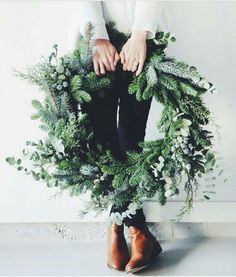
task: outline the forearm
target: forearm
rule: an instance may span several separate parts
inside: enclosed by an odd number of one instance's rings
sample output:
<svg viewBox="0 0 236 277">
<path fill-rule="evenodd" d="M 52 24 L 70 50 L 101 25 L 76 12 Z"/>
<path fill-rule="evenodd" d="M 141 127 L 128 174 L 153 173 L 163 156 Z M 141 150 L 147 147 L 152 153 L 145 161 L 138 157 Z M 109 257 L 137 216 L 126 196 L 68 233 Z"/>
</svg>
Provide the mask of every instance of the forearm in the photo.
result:
<svg viewBox="0 0 236 277">
<path fill-rule="evenodd" d="M 135 11 L 133 23 L 131 29 L 132 33 L 135 31 L 147 31 L 147 36 L 145 38 L 150 39 L 154 38 L 157 28 L 158 24 L 159 26 L 161 12 L 163 5 L 163 3 L 158 1 L 137 1 L 135 5 Z"/>
</svg>

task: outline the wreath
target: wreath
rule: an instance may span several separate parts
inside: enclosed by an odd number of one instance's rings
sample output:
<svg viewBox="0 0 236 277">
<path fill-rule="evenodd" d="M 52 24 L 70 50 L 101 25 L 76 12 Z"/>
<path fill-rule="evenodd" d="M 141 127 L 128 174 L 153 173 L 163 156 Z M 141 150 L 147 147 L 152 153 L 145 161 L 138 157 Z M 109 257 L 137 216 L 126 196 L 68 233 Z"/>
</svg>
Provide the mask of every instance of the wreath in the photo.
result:
<svg viewBox="0 0 236 277">
<path fill-rule="evenodd" d="M 100 212 L 107 209 L 109 205 L 114 204 L 118 206 L 130 201 L 131 203 L 123 214 L 115 213 L 111 214 L 109 220 L 121 224 L 124 217 L 134 214 L 138 208 L 142 207 L 144 200 L 157 196 L 161 205 L 165 204 L 168 198 L 173 198 L 182 190 L 186 193 L 184 205 L 177 214 L 177 221 L 192 208 L 194 196 L 199 188 L 199 181 L 203 175 L 213 171 L 216 164 L 216 158 L 213 149 L 213 134 L 207 128 L 211 115 L 202 98 L 203 94 L 216 92 L 215 86 L 200 75 L 196 68 L 174 58 L 166 56 L 164 51 L 168 44 L 176 40 L 174 36 L 168 32 L 157 32 L 154 39 L 147 41 L 147 46 L 150 50 L 142 73 L 138 76 L 133 75 L 133 79 L 128 88 L 128 92 L 141 101 L 154 97 L 156 101 L 163 105 L 163 110 L 157 126 L 159 131 L 163 133 L 163 138 L 150 141 L 139 141 L 142 152 L 126 151 L 128 159 L 124 162 L 116 160 L 110 150 L 97 142 L 87 114 L 81 111 L 80 104 L 92 101 L 93 97 L 103 97 L 107 89 L 112 87 L 113 82 L 116 77 L 115 73 L 110 72 L 103 76 L 98 76 L 94 73 L 92 64 L 93 42 L 93 25 L 88 23 L 85 36 L 80 39 L 79 47 L 71 54 L 58 57 L 58 47 L 54 44 L 52 53 L 37 64 L 29 67 L 25 73 L 15 70 L 16 76 L 29 81 L 40 88 L 44 95 L 44 101 L 33 99 L 32 104 L 36 111 L 32 116 L 33 120 L 39 119 L 41 123 L 40 128 L 46 132 L 45 138 L 38 141 L 27 141 L 20 158 L 7 157 L 6 161 L 11 165 L 15 165 L 18 170 L 33 176 L 35 180 L 42 180 L 50 187 L 58 187 L 60 191 L 67 190 L 72 195 L 78 196 L 84 193 L 89 193 L 90 201 L 83 213 L 93 210 Z M 116 31 L 114 23 L 108 23 L 107 28 L 111 41 L 115 41 L 118 48 L 122 47 L 130 35 Z M 205 190 L 204 199 L 211 199 Z M 25 165 L 30 161 L 30 166 Z"/>
</svg>

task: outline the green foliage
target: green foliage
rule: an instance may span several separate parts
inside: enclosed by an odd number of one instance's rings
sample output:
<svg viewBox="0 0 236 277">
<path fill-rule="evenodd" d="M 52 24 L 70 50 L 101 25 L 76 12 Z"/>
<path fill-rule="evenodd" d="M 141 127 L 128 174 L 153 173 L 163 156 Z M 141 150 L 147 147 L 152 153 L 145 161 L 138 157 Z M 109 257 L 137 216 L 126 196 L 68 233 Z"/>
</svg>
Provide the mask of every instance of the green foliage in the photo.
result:
<svg viewBox="0 0 236 277">
<path fill-rule="evenodd" d="M 91 98 L 90 94 L 83 90 L 79 90 L 75 92 L 74 95 L 75 100 L 79 103 L 87 103 L 91 101 L 92 100 L 92 96 Z"/>
<path fill-rule="evenodd" d="M 96 72 L 90 72 L 84 76 L 83 81 L 84 90 L 89 92 L 91 93 L 100 91 L 106 89 L 110 88 L 112 83 L 111 81 L 113 76 L 108 74 L 107 75 L 100 78 L 98 78 L 95 73 Z"/>
<path fill-rule="evenodd" d="M 158 79 L 157 72 L 156 72 L 154 67 L 153 64 L 150 64 L 147 69 L 146 75 L 147 81 L 148 84 L 152 87 L 156 85 L 158 81 Z"/>
<path fill-rule="evenodd" d="M 70 55 L 65 55 L 59 59 L 57 45 L 53 45 L 53 50 L 49 57 L 33 67 L 29 67 L 26 73 L 17 72 L 17 76 L 28 81 L 37 86 L 45 93 L 43 101 L 35 99 L 31 102 L 36 111 L 31 118 L 41 122 L 40 128 L 47 132 L 46 139 L 35 142 L 28 141 L 22 152 L 23 158 L 6 157 L 6 162 L 36 179 L 44 181 L 48 187 L 58 187 L 61 191 L 66 190 L 72 195 L 78 196 L 88 191 L 91 193 L 91 201 L 85 211 L 93 210 L 102 211 L 112 204 L 121 206 L 131 200 L 131 205 L 124 214 L 128 215 L 134 213 L 142 204 L 145 199 L 151 198 L 156 195 L 163 206 L 168 198 L 178 194 L 180 185 L 184 185 L 184 191 L 186 195 L 185 204 L 178 214 L 179 219 L 192 208 L 193 194 L 198 188 L 197 178 L 202 175 L 213 171 L 216 166 L 216 157 L 212 150 L 213 136 L 206 126 L 209 122 L 211 113 L 203 102 L 202 95 L 207 92 L 215 92 L 215 87 L 198 73 L 196 68 L 174 58 L 167 57 L 164 52 L 169 43 L 175 41 L 174 36 L 169 33 L 157 32 L 155 39 L 147 41 L 148 55 L 143 71 L 139 76 L 134 76 L 128 88 L 128 92 L 139 101 L 145 101 L 153 97 L 163 105 L 163 110 L 157 126 L 158 130 L 164 134 L 164 138 L 151 141 L 140 141 L 139 145 L 144 149 L 140 152 L 132 151 L 126 151 L 127 157 L 125 161 L 117 160 L 112 154 L 111 150 L 98 142 L 94 134 L 92 125 L 87 114 L 82 112 L 79 105 L 93 101 L 94 97 L 102 97 L 106 93 L 112 93 L 112 87 L 115 81 L 116 76 L 113 72 L 99 78 L 93 71 L 92 59 L 93 41 L 93 26 L 88 24 L 85 37 L 81 37 L 80 46 Z M 113 22 L 107 25 L 109 36 L 119 50 L 129 36 L 117 31 Z M 25 166 L 23 160 L 29 160 L 32 165 L 31 169 Z M 115 219 L 122 223 L 123 215 Z M 205 200 L 210 197 L 204 192 Z M 119 70 L 116 74 L 122 74 Z"/>
<path fill-rule="evenodd" d="M 163 45 L 168 45 L 169 42 L 175 42 L 176 40 L 176 38 L 169 32 L 166 33 L 162 32 L 158 32 L 156 35 L 156 36 L 153 41 L 156 43 L 154 44 L 160 45 L 165 44 Z"/>
<path fill-rule="evenodd" d="M 177 82 L 171 75 L 163 74 L 160 76 L 159 77 L 159 83 L 168 90 L 172 91 L 176 91 L 178 89 Z"/>
<path fill-rule="evenodd" d="M 182 82 L 180 82 L 180 88 L 183 92 L 183 93 L 196 97 L 198 93 L 197 90 L 196 90 L 190 85 L 186 83 Z"/>
<path fill-rule="evenodd" d="M 79 48 L 75 53 L 76 57 L 80 60 L 82 68 L 92 69 L 91 68 L 93 53 L 93 42 L 94 40 L 92 39 L 94 34 L 94 26 L 89 22 L 86 27 L 85 30 L 85 36 L 83 37 L 81 37 L 80 42 Z"/>
<path fill-rule="evenodd" d="M 73 93 L 79 91 L 81 89 L 82 85 L 82 80 L 80 75 L 76 75 L 72 78 L 71 83 L 71 89 Z"/>
</svg>

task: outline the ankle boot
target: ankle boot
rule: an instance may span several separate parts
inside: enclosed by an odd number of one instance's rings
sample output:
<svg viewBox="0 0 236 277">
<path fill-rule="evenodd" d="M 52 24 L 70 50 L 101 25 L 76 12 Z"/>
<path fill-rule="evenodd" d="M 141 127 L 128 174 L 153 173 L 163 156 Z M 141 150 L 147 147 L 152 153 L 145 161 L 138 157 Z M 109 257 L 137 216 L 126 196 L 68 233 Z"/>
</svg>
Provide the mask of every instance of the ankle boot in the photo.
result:
<svg viewBox="0 0 236 277">
<path fill-rule="evenodd" d="M 153 259 L 159 255 L 161 253 L 162 249 L 160 245 L 156 239 L 151 233 L 146 225 L 144 227 L 140 228 L 138 228 L 134 226 L 130 226 L 129 228 L 130 232 L 131 246 L 131 258 L 127 265 L 126 264 L 125 270 L 127 273 L 136 272 L 141 270 L 146 267 L 150 265 Z"/>
<path fill-rule="evenodd" d="M 126 241 L 124 235 L 123 231 L 124 227 L 116 224 L 112 224 L 109 228 L 108 230 L 107 241 L 107 265 L 112 268 L 118 270 L 124 270 L 125 266 L 128 262 L 130 258 L 128 249 Z"/>
</svg>

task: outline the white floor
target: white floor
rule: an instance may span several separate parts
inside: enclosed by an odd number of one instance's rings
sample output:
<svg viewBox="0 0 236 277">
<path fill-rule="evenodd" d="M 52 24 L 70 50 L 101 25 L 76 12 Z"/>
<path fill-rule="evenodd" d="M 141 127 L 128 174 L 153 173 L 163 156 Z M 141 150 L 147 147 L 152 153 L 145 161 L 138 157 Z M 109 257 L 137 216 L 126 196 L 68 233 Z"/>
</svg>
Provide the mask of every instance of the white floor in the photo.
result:
<svg viewBox="0 0 236 277">
<path fill-rule="evenodd" d="M 122 276 L 128 274 L 110 269 L 106 267 L 106 244 L 102 242 L 84 243 L 79 242 L 37 243 L 29 242 L 31 243 L 20 243 L 16 244 L 0 243 L 0 276 L 33 276 L 37 275 L 44 276 L 64 276 L 68 275 L 79 276 L 83 275 L 92 276 L 99 276 L 103 275 L 110 276 Z M 198 238 L 196 239 L 188 239 L 161 241 L 163 251 L 152 266 L 137 274 L 141 276 L 180 275 L 227 275 L 236 276 L 236 238 Z"/>
</svg>

